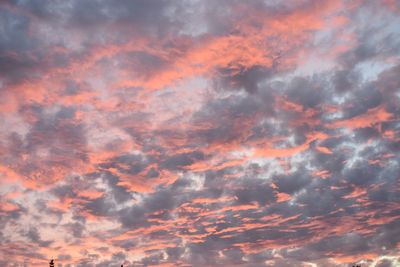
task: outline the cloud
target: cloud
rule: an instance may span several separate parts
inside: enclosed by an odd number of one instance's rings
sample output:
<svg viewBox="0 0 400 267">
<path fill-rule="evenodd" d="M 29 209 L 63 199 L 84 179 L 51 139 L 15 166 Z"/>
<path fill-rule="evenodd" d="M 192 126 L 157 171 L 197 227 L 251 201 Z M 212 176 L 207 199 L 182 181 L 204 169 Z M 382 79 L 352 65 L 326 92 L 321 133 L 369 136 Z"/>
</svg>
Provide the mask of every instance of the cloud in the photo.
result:
<svg viewBox="0 0 400 267">
<path fill-rule="evenodd" d="M 3 1 L 0 5 L 0 179 L 0 258 L 10 258 L 9 264 L 35 266 L 48 264 L 48 258 L 54 257 L 60 266 L 106 266 L 123 264 L 129 266 L 337 266 L 357 264 L 376 266 L 397 266 L 399 247 L 399 124 L 400 102 L 398 9 L 393 1 L 287 1 L 279 3 L 275 1 L 159 1 Z"/>
</svg>

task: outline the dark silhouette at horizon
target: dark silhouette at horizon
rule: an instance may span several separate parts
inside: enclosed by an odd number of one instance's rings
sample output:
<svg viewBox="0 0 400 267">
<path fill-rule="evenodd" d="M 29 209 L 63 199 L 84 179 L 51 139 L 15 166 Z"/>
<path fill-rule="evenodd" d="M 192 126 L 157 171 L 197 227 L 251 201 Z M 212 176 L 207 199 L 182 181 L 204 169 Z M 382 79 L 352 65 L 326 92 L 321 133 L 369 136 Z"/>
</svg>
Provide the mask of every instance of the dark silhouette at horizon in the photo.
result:
<svg viewBox="0 0 400 267">
<path fill-rule="evenodd" d="M 49 267 L 55 267 L 54 261 L 52 258 L 49 263 Z M 120 266 L 123 267 L 123 264 Z"/>
</svg>

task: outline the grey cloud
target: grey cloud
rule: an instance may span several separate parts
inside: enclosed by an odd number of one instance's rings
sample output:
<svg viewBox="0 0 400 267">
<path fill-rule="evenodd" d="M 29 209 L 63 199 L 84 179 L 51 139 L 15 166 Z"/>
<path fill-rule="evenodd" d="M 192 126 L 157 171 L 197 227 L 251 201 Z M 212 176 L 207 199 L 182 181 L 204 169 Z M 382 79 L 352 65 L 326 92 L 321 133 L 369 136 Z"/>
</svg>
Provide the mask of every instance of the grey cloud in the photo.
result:
<svg viewBox="0 0 400 267">
<path fill-rule="evenodd" d="M 368 7 L 364 7 L 362 8 L 364 12 L 358 12 L 353 14 L 352 18 L 354 22 L 355 30 L 355 35 L 357 42 L 356 47 L 347 52 L 343 53 L 339 58 L 343 65 L 348 68 L 352 68 L 358 64 L 371 59 L 389 57 L 399 53 L 399 44 L 400 40 L 394 29 L 390 16 L 389 17 L 381 10 L 379 10 L 378 3 L 374 2 L 370 2 Z M 372 20 L 376 23 L 367 23 Z"/>
<path fill-rule="evenodd" d="M 205 156 L 201 151 L 196 151 L 192 152 L 173 155 L 164 160 L 160 165 L 163 168 L 174 170 L 190 165 L 196 162 L 204 160 Z"/>
<path fill-rule="evenodd" d="M 122 203 L 126 201 L 130 200 L 134 198 L 131 193 L 129 193 L 125 187 L 118 185 L 119 179 L 119 178 L 107 172 L 103 174 L 103 178 L 108 184 L 111 188 L 112 192 L 111 191 L 113 197 L 118 203 Z"/>
<path fill-rule="evenodd" d="M 344 117 L 345 119 L 360 115 L 364 113 L 369 109 L 377 107 L 382 101 L 382 97 L 381 93 L 377 89 L 377 88 L 368 84 L 359 90 L 353 91 L 353 97 L 349 99 L 348 108 L 343 109 Z"/>
<path fill-rule="evenodd" d="M 332 78 L 332 82 L 337 93 L 344 93 L 356 89 L 361 80 L 360 74 L 356 72 L 352 71 L 344 70 L 340 70 L 336 71 Z"/>
<path fill-rule="evenodd" d="M 230 90 L 234 89 L 239 90 L 243 89 L 250 93 L 256 93 L 259 88 L 258 83 L 268 78 L 268 77 L 272 76 L 273 70 L 266 68 L 262 66 L 255 66 L 249 69 L 242 69 L 237 75 L 238 70 L 230 68 L 220 69 L 218 72 L 218 77 L 215 83 L 216 88 L 220 88 L 224 90 Z"/>
<path fill-rule="evenodd" d="M 31 227 L 25 235 L 29 238 L 35 243 L 42 247 L 48 247 L 54 241 L 46 241 L 42 240 L 42 239 L 36 227 Z"/>
<path fill-rule="evenodd" d="M 320 104 L 325 100 L 325 93 L 323 89 L 324 85 L 322 82 L 322 84 L 318 81 L 311 81 L 305 78 L 301 77 L 294 77 L 288 86 L 287 95 L 289 99 L 304 106 L 304 107 L 311 108 L 315 107 Z"/>
<path fill-rule="evenodd" d="M 148 249 L 143 260 L 132 263 L 141 267 L 167 263 L 196 266 L 269 266 L 299 266 L 308 261 L 324 266 L 336 266 L 327 258 L 364 253 L 384 254 L 395 251 L 399 243 L 399 210 L 393 206 L 400 201 L 398 186 L 399 154 L 400 149 L 398 116 L 400 112 L 398 93 L 400 82 L 398 65 L 385 69 L 372 81 L 365 79 L 362 64 L 374 61 L 381 62 L 399 54 L 399 37 L 379 11 L 375 17 L 384 19 L 373 26 L 366 25 L 364 15 L 352 16 L 349 30 L 356 37 L 357 45 L 340 55 L 337 67 L 309 76 L 292 76 L 294 72 L 282 73 L 276 67 L 278 61 L 270 68 L 257 65 L 241 69 L 217 66 L 212 72 L 208 89 L 212 91 L 183 123 L 181 114 L 166 123 L 182 123 L 185 127 L 165 130 L 154 111 L 141 108 L 149 98 L 164 96 L 154 92 L 141 93 L 144 88 L 122 88 L 117 92 L 99 90 L 104 94 L 121 102 L 107 113 L 90 104 L 90 110 L 108 125 L 122 130 L 128 134 L 139 153 L 127 152 L 96 163 L 93 169 L 76 178 L 67 178 L 44 192 L 60 201 L 77 198 L 81 190 L 94 189 L 105 193 L 96 199 L 84 197 L 74 201 L 69 212 L 72 220 L 58 226 L 68 232 L 67 241 L 77 245 L 89 234 L 97 236 L 98 232 L 88 232 L 86 212 L 121 225 L 98 236 L 104 242 L 91 251 L 83 251 L 77 266 L 109 266 L 129 259 L 130 251 L 149 242 L 167 242 L 175 246 L 162 249 Z M 287 14 L 298 8 L 303 12 L 316 5 L 315 1 L 299 4 L 229 1 L 183 1 L 100 1 L 26 1 L 8 2 L 7 8 L 0 8 L 0 72 L 5 83 L 28 81 L 39 78 L 49 68 L 60 66 L 67 69 L 75 59 L 87 59 L 95 47 L 107 48 L 109 44 L 122 45 L 139 37 L 151 41 L 146 51 L 124 52 L 105 57 L 93 64 L 99 67 L 116 65 L 136 78 L 157 78 L 158 73 L 175 65 L 173 60 L 205 41 L 211 41 L 218 36 L 233 36 L 242 34 L 236 24 L 257 9 L 263 17 Z M 72 107 L 40 104 L 29 101 L 18 106 L 18 114 L 30 127 L 25 136 L 15 133 L 8 133 L 1 145 L 0 163 L 27 177 L 41 171 L 49 181 L 58 173 L 49 172 L 54 167 L 74 171 L 79 163 L 90 164 L 87 125 L 75 119 L 80 111 L 89 111 L 78 104 Z M 390 114 L 390 120 L 357 129 L 333 129 L 331 123 L 364 115 L 378 106 Z M 59 88 L 54 89 L 54 96 L 68 97 L 93 90 L 87 79 L 79 81 L 65 73 Z M 276 149 L 307 145 L 306 149 L 297 153 L 293 157 L 263 158 L 256 153 L 271 144 Z M 161 181 L 151 192 L 132 192 L 120 182 L 137 176 L 150 184 Z M 6 247 L 6 255 L 43 259 L 47 256 L 30 252 L 28 245 L 11 249 L 1 232 L 1 248 Z M 34 213 L 21 205 L 18 210 L 1 213 L 0 228 L 15 224 L 25 214 Z M 38 246 L 50 247 L 53 243 L 40 235 L 38 225 L 19 233 Z M 29 30 L 40 34 L 40 25 L 51 25 L 52 30 L 66 34 L 65 38 L 48 39 L 31 36 Z M 64 214 L 48 207 L 48 199 L 42 198 L 33 204 L 41 216 L 57 215 L 60 222 Z M 128 231 L 144 228 L 150 230 L 165 225 L 171 226 L 127 239 L 112 239 Z M 352 220 L 356 223 L 352 232 L 340 233 L 336 226 Z M 279 106 L 282 99 L 300 105 L 301 111 Z M 191 171 L 189 166 L 198 162 L 209 163 L 209 169 Z M 243 152 L 247 162 L 229 166 L 230 160 Z M 162 184 L 165 172 L 178 177 L 172 184 Z M 277 193 L 290 193 L 292 200 L 278 202 Z M 118 109 L 126 104 L 139 105 L 138 110 Z M 64 52 L 41 52 L 53 45 Z M 250 252 L 240 248 L 245 244 L 262 251 Z M 310 137 L 318 133 L 327 135 L 308 143 Z M 76 41 L 82 48 L 68 48 L 69 41 Z M 256 30 L 259 26 L 255 15 L 250 22 Z M 253 209 L 235 209 L 247 204 L 255 204 Z M 367 9 L 373 9 L 377 4 L 366 1 Z M 236 145 L 229 152 L 219 148 L 225 146 Z M 72 256 L 60 254 L 59 260 L 69 260 Z M 327 176 L 322 178 L 314 174 L 326 170 Z M 321 146 L 329 149 L 332 154 L 317 150 Z M 112 246 L 120 248 L 122 252 L 113 254 Z M 220 166 L 214 166 L 213 161 L 224 161 Z M 107 151 L 118 152 L 111 144 Z M 329 105 L 338 112 L 324 110 Z M 204 181 L 200 187 L 194 177 Z M 196 198 L 214 199 L 195 202 Z M 386 260 L 379 265 L 390 266 Z"/>
<path fill-rule="evenodd" d="M 259 203 L 260 206 L 264 206 L 271 202 L 275 199 L 272 188 L 271 188 L 269 183 L 266 183 L 261 179 L 250 178 L 252 179 L 246 179 L 242 181 L 243 183 L 240 189 L 235 190 L 234 194 L 237 198 L 237 202 L 241 204 L 248 204 L 254 201 Z"/>
<path fill-rule="evenodd" d="M 393 266 L 391 261 L 386 259 L 379 261 L 376 266 L 379 267 L 391 267 Z"/>
<path fill-rule="evenodd" d="M 301 169 L 291 175 L 284 175 L 278 176 L 274 178 L 274 181 L 278 187 L 278 190 L 285 193 L 292 194 L 308 186 L 312 181 L 311 182 L 311 178 L 308 174 L 304 174 L 306 173 L 304 169 Z"/>
<path fill-rule="evenodd" d="M 88 210 L 88 211 L 94 215 L 99 216 L 111 216 L 115 214 L 116 208 L 115 204 L 106 196 L 103 196 L 87 202 L 88 203 L 83 204 L 83 208 Z"/>
<path fill-rule="evenodd" d="M 42 69 L 43 61 L 32 54 L 32 50 L 36 49 L 38 44 L 38 40 L 28 34 L 30 22 L 29 18 L 23 17 L 6 9 L 0 7 L 0 31 L 0 79 L 8 83 L 13 83 L 32 78 L 38 77 L 38 70 Z"/>
<path fill-rule="evenodd" d="M 225 98 L 212 100 L 205 104 L 202 109 L 195 113 L 192 118 L 192 123 L 194 127 L 205 122 L 212 123 L 211 127 L 203 129 L 193 130 L 189 132 L 190 138 L 197 142 L 204 142 L 208 144 L 219 143 L 228 143 L 246 139 L 246 133 L 248 133 L 257 121 L 257 120 L 265 117 L 271 117 L 275 114 L 274 105 L 274 98 L 271 91 L 266 90 L 257 94 L 240 96 L 232 96 Z M 251 125 L 243 124 L 244 121 L 245 121 Z"/>
<path fill-rule="evenodd" d="M 122 172 L 125 173 L 135 175 L 133 174 L 137 174 L 140 172 L 146 167 L 148 163 L 147 160 L 140 155 L 128 154 L 124 155 L 122 155 L 112 159 L 108 162 L 100 164 L 100 167 L 107 169 L 110 168 L 116 168 Z"/>
<path fill-rule="evenodd" d="M 73 223 L 70 223 L 63 226 L 76 238 L 80 238 L 83 237 L 84 232 L 86 229 L 85 225 L 81 223 L 77 222 Z"/>
</svg>

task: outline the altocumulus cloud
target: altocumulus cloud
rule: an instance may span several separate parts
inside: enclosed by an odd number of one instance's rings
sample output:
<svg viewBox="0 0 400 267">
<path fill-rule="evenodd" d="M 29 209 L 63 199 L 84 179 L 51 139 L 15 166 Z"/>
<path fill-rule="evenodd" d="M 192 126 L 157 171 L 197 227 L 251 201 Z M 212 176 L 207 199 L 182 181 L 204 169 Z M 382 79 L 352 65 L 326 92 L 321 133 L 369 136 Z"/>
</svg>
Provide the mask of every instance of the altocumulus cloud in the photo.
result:
<svg viewBox="0 0 400 267">
<path fill-rule="evenodd" d="M 400 29 L 400 3 L 395 0 L 361 1 L 339 0 L 317 1 L 229 1 L 225 0 L 185 1 L 104 1 L 68 1 L 7 0 L 0 3 L 0 266 L 46 266 L 50 257 L 60 266 L 235 266 L 346 266 L 354 264 L 365 266 L 398 266 L 400 243 Z"/>
</svg>

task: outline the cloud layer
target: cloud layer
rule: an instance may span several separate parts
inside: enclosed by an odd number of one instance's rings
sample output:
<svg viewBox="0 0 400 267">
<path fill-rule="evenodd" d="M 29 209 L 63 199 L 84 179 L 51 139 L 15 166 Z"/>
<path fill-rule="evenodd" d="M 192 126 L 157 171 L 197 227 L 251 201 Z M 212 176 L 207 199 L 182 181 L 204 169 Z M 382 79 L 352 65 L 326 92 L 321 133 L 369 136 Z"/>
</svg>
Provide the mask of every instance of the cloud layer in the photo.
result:
<svg viewBox="0 0 400 267">
<path fill-rule="evenodd" d="M 379 267 L 400 265 L 400 75 L 400 4 L 394 0 L 366 1 L 331 0 L 327 1 L 212 1 L 124 1 L 1 1 L 0 10 L 0 266 L 45 266 L 52 257 L 59 266 L 178 266 L 347 266 L 354 264 Z"/>
</svg>

